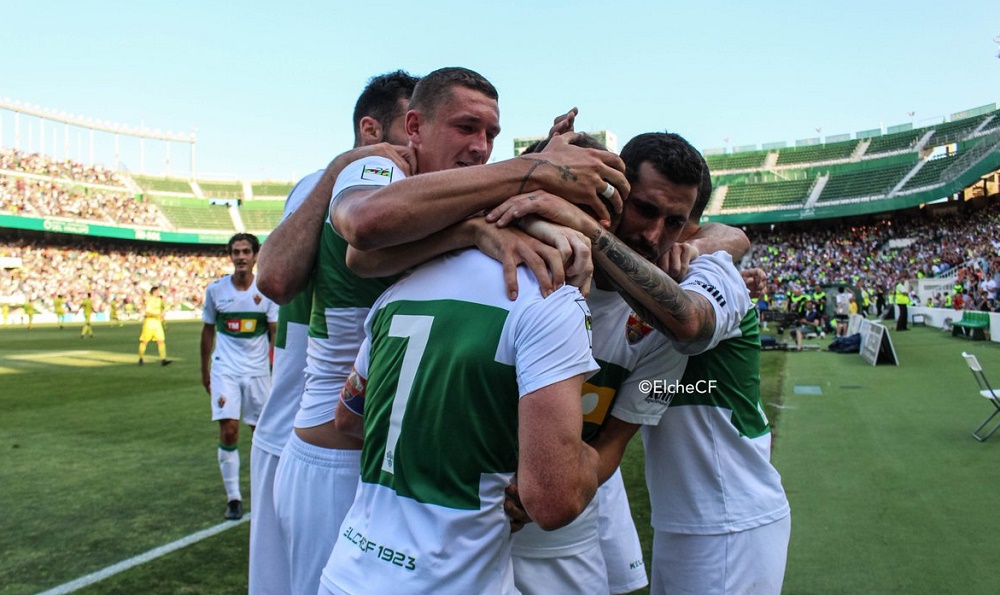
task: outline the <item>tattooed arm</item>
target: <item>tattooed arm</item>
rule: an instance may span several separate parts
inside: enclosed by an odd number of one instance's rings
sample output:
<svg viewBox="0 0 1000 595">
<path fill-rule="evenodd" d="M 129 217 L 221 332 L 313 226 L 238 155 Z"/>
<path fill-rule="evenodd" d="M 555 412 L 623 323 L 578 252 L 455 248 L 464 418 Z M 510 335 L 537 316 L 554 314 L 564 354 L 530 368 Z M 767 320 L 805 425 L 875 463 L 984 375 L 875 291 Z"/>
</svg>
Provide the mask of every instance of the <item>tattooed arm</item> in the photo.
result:
<svg viewBox="0 0 1000 595">
<path fill-rule="evenodd" d="M 488 214 L 487 220 L 503 226 L 532 215 L 575 229 L 590 238 L 595 266 L 600 269 L 638 314 L 656 329 L 682 343 L 698 343 L 711 337 L 715 327 L 715 311 L 706 298 L 700 294 L 686 291 L 655 263 L 650 262 L 627 246 L 581 210 L 552 194 L 539 191 L 515 196 Z M 693 247 L 689 247 L 689 257 L 694 258 Z"/>
<path fill-rule="evenodd" d="M 715 311 L 710 302 L 699 293 L 686 291 L 666 273 L 631 249 L 611 233 L 599 228 L 591 237 L 595 264 L 616 287 L 624 299 L 643 320 L 658 330 L 682 343 L 700 343 L 712 337 L 716 322 Z"/>
<path fill-rule="evenodd" d="M 611 183 L 615 190 L 611 201 L 614 209 L 620 211 L 622 194 L 627 195 L 629 186 L 624 174 L 624 163 L 612 153 L 569 145 L 575 134 L 564 134 L 554 138 L 544 152 L 494 163 L 420 174 L 380 188 L 373 192 L 353 192 L 336 198 L 332 206 L 331 222 L 350 244 L 362 250 L 371 250 L 421 239 L 482 210 L 493 208 L 509 197 L 524 191 L 547 189 L 577 204 L 590 206 L 604 222 L 610 222 L 610 213 L 598 195 Z"/>
</svg>

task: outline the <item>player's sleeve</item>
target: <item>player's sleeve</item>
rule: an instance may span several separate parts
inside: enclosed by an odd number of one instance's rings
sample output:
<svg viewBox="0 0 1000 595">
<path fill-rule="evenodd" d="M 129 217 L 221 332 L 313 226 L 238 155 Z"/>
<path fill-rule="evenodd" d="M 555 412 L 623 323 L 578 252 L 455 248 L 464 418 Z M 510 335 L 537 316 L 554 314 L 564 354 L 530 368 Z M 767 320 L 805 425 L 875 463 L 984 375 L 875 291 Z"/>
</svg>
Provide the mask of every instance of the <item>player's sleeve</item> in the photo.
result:
<svg viewBox="0 0 1000 595">
<path fill-rule="evenodd" d="M 333 189 L 331 199 L 331 204 L 337 200 L 345 191 L 359 187 L 385 186 L 391 183 L 404 179 L 406 176 L 391 159 L 380 156 L 373 156 L 357 160 L 345 167 L 338 176 Z"/>
<path fill-rule="evenodd" d="M 279 308 L 276 302 L 269 300 L 269 305 L 267 309 L 267 319 L 269 323 L 277 323 L 279 314 Z"/>
<path fill-rule="evenodd" d="M 712 306 L 715 313 L 715 326 L 712 336 L 704 341 L 683 343 L 678 342 L 674 345 L 678 351 L 690 355 L 695 355 L 710 350 L 737 332 L 744 316 L 753 307 L 748 290 L 741 276 L 732 261 L 732 257 L 726 252 L 721 251 L 700 256 L 691 261 L 689 272 L 680 285 L 682 289 L 700 294 L 707 299 Z"/>
<path fill-rule="evenodd" d="M 216 312 L 213 295 L 213 288 L 216 282 L 212 282 L 206 290 L 202 318 L 204 323 L 209 324 L 214 324 L 216 321 Z"/>
<path fill-rule="evenodd" d="M 646 340 L 655 337 L 658 341 L 657 346 L 641 356 L 635 367 L 619 388 L 611 415 L 626 422 L 639 425 L 656 425 L 666 411 L 673 394 L 667 388 L 682 379 L 689 357 L 675 350 L 671 341 L 659 333 L 653 333 Z"/>
<path fill-rule="evenodd" d="M 282 220 L 286 219 L 300 207 L 318 183 L 322 177 L 324 170 L 319 170 L 301 179 L 292 189 L 285 202 L 284 210 Z"/>
<path fill-rule="evenodd" d="M 590 311 L 583 297 L 575 287 L 565 285 L 545 299 L 538 298 L 528 305 L 518 318 L 514 338 L 515 364 L 520 397 L 541 388 L 580 374 L 590 375 L 600 369 L 591 353 Z"/>
</svg>

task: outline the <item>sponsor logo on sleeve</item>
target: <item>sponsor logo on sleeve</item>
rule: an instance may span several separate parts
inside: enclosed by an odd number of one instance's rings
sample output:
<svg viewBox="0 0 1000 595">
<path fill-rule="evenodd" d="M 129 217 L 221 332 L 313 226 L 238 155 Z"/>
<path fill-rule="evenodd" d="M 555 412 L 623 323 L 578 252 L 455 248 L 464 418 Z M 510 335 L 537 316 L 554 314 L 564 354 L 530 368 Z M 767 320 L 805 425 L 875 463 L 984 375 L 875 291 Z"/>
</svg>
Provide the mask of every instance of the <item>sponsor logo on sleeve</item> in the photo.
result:
<svg viewBox="0 0 1000 595">
<path fill-rule="evenodd" d="M 727 302 L 721 292 L 713 285 L 700 281 L 695 280 L 694 283 L 699 286 L 706 290 L 720 306 L 725 306 Z"/>
<path fill-rule="evenodd" d="M 386 183 L 391 180 L 393 173 L 393 167 L 373 166 L 364 166 L 362 171 L 361 180 L 376 181 Z"/>
</svg>

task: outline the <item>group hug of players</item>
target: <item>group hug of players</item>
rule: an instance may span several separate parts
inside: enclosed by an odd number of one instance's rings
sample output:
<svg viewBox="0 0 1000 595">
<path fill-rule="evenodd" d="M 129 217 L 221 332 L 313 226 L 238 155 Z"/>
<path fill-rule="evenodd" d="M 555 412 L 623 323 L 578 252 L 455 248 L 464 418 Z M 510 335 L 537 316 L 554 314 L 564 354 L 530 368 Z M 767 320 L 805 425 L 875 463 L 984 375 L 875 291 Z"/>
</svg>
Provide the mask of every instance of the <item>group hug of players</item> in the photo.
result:
<svg viewBox="0 0 1000 595">
<path fill-rule="evenodd" d="M 419 79 L 400 71 L 372 78 L 354 109 L 355 147 L 297 184 L 286 202 L 285 217 L 260 249 L 247 297 L 262 294 L 280 304 L 270 387 L 202 369 L 214 404 L 243 390 L 244 421 L 255 427 L 251 460 L 250 594 L 456 593 L 593 594 L 626 593 L 650 584 L 651 593 L 781 593 L 791 516 L 779 475 L 770 463 L 770 428 L 760 400 L 758 321 L 748 290 L 762 282 L 760 271 L 739 271 L 734 264 L 750 246 L 741 230 L 698 223 L 712 191 L 709 173 L 701 154 L 677 133 L 640 134 L 615 155 L 573 128 L 575 109 L 556 119 L 547 141 L 512 159 L 487 163 L 500 128 L 497 90 L 484 77 L 466 68 L 441 68 Z M 651 560 L 643 558 L 618 465 L 632 436 L 642 431 L 655 541 Z M 218 303 L 206 325 L 225 332 L 225 320 L 253 320 L 254 333 L 268 319 L 236 294 L 231 315 Z"/>
</svg>

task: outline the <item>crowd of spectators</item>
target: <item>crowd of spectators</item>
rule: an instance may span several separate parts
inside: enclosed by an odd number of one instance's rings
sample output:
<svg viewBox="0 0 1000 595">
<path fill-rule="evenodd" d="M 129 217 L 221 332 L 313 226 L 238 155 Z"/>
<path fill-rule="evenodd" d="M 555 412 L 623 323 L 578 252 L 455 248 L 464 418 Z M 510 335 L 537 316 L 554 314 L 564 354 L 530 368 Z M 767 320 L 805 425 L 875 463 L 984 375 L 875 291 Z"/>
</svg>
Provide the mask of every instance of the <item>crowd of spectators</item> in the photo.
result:
<svg viewBox="0 0 1000 595">
<path fill-rule="evenodd" d="M 874 302 L 875 295 L 889 296 L 899 280 L 940 277 L 958 269 L 951 291 L 942 292 L 937 303 L 941 307 L 963 308 L 996 310 L 997 306 L 996 284 L 1000 281 L 1000 201 L 996 201 L 985 208 L 972 212 L 958 212 L 951 215 L 880 221 L 863 225 L 836 224 L 819 228 L 791 230 L 779 227 L 767 232 L 749 232 L 753 247 L 744 261 L 744 265 L 762 267 L 768 274 L 771 282 L 767 292 L 771 295 L 791 295 L 798 289 L 808 294 L 816 286 L 828 286 L 844 283 L 867 288 Z"/>
<path fill-rule="evenodd" d="M 1000 280 L 1000 200 L 976 211 L 961 209 L 949 215 L 886 218 L 855 225 L 825 221 L 809 228 L 780 226 L 764 232 L 748 231 L 753 247 L 741 264 L 766 270 L 770 280 L 768 296 L 790 296 L 844 283 L 865 289 L 872 302 L 872 309 L 884 310 L 898 280 L 957 274 L 949 290 L 934 296 L 927 305 L 965 309 L 999 310 L 997 290 Z M 174 307 L 200 307 L 206 283 L 228 271 L 230 262 L 211 247 L 127 245 L 91 239 L 48 240 L 0 237 L 0 256 L 15 256 L 24 263 L 20 268 L 4 269 L 0 278 L 0 301 L 30 300 L 47 309 L 56 295 L 63 292 L 73 304 L 73 296 L 93 292 L 98 304 L 116 299 L 126 306 L 138 300 L 149 285 L 161 284 L 166 301 Z M 131 196 L 119 172 L 10 148 L 0 148 L 0 212 L 37 217 L 66 217 L 94 222 L 163 228 L 169 227 L 160 210 Z"/>
<path fill-rule="evenodd" d="M 56 161 L 41 154 L 25 154 L 15 149 L 0 148 L 0 212 L 32 217 L 62 217 L 115 225 L 128 225 L 163 228 L 166 221 L 159 209 L 150 204 L 136 199 L 126 188 L 119 173 L 97 166 L 87 166 L 70 160 Z M 17 174 L 32 174 L 27 176 Z"/>
<path fill-rule="evenodd" d="M 98 165 L 88 165 L 68 159 L 58 160 L 46 155 L 38 153 L 25 153 L 16 148 L 0 147 L 0 170 L 14 171 L 91 184 L 125 187 L 124 181 L 118 172 Z"/>
<path fill-rule="evenodd" d="M 75 239 L 71 236 L 58 236 L 63 239 L 49 239 L 17 237 L 0 237 L 0 260 L 6 264 L 0 268 L 0 300 L 16 307 L 29 301 L 42 310 L 51 312 L 54 307 L 53 300 L 58 295 L 64 296 L 72 312 L 87 293 L 92 293 L 96 311 L 104 311 L 114 302 L 120 311 L 127 313 L 140 308 L 145 294 L 152 285 L 159 285 L 169 310 L 199 309 L 203 301 L 205 289 L 209 282 L 231 271 L 232 266 L 222 247 L 216 247 L 130 245 L 87 238 Z M 9 266 L 16 261 L 20 263 L 18 267 Z"/>
</svg>

